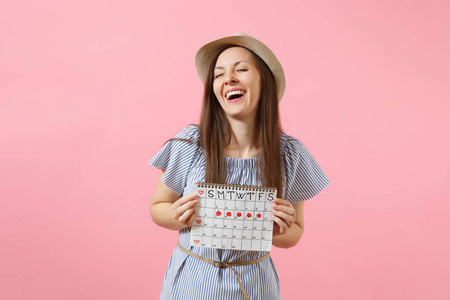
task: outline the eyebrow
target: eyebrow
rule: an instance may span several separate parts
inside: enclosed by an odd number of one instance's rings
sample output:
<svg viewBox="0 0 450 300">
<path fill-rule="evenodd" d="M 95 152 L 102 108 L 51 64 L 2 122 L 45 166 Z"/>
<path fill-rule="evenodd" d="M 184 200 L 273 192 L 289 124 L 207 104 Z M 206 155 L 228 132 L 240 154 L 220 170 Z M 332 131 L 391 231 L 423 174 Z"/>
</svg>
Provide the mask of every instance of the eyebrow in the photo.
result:
<svg viewBox="0 0 450 300">
<path fill-rule="evenodd" d="M 233 66 L 235 67 L 236 66 L 242 62 L 244 62 L 248 63 L 248 62 L 244 60 L 240 60 L 240 61 L 235 62 Z M 224 69 L 224 67 L 218 66 L 220 67 L 217 67 L 213 70 L 220 69 Z"/>
</svg>

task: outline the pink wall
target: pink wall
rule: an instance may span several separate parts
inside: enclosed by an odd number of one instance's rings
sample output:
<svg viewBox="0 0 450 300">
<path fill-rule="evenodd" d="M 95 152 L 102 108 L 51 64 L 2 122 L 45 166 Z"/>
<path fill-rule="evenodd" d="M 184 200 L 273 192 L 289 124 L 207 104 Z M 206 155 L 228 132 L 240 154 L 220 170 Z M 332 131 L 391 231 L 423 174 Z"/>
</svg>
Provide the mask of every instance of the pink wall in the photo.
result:
<svg viewBox="0 0 450 300">
<path fill-rule="evenodd" d="M 447 229 L 450 225 L 450 102 L 449 80 L 450 26 L 450 1 L 298 1 L 278 6 L 256 0 L 219 2 L 209 1 L 70 1 L 6 1 L 0 4 L 0 199 L 0 267 L 0 299 L 154 299 L 158 297 L 164 271 L 176 240 L 176 234 L 153 225 L 148 212 L 148 204 L 159 173 L 147 163 L 166 140 L 183 127 L 198 120 L 202 87 L 194 67 L 194 53 L 206 41 L 236 32 L 247 32 L 270 45 L 285 67 L 287 90 L 281 105 L 284 130 L 304 141 L 333 182 L 321 195 L 305 203 L 306 231 L 297 248 L 272 251 L 281 281 L 283 299 L 450 299 L 450 292 L 444 286 L 450 278 L 450 244 Z"/>
</svg>

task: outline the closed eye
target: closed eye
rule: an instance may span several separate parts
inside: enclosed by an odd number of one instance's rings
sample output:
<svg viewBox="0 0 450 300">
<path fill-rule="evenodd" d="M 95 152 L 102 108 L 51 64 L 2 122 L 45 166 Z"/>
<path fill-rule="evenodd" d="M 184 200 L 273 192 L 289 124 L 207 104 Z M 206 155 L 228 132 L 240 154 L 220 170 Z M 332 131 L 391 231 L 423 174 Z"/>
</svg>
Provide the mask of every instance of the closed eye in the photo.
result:
<svg viewBox="0 0 450 300">
<path fill-rule="evenodd" d="M 224 74 L 218 74 L 213 78 L 217 78 L 221 76 L 222 75 Z"/>
<path fill-rule="evenodd" d="M 236 71 L 248 71 L 248 69 L 239 69 Z"/>
</svg>

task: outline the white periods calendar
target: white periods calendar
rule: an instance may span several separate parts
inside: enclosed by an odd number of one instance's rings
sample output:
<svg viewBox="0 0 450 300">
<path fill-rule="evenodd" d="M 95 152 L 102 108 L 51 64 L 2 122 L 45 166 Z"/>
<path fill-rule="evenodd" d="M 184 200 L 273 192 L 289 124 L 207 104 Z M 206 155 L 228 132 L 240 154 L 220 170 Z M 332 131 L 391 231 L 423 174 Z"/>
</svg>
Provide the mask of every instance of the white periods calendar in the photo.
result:
<svg viewBox="0 0 450 300">
<path fill-rule="evenodd" d="M 227 249 L 261 251 L 270 251 L 272 243 L 273 222 L 272 217 L 273 206 L 273 201 L 276 197 L 277 192 L 276 188 L 259 187 L 205 183 L 196 183 L 195 187 L 195 191 L 198 195 L 197 199 L 198 203 L 196 207 L 198 214 L 191 228 L 190 246 L 195 246 Z"/>
</svg>

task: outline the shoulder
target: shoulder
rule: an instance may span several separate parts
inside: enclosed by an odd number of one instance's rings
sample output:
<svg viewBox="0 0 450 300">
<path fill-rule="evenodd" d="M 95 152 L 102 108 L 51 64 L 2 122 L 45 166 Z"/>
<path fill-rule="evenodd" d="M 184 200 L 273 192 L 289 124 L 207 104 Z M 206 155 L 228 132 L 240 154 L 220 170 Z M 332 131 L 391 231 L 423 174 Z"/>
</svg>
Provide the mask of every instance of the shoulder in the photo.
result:
<svg viewBox="0 0 450 300">
<path fill-rule="evenodd" d="M 172 138 L 167 141 L 156 155 L 152 159 L 150 162 L 153 165 L 166 170 L 169 166 L 170 163 L 174 163 L 176 165 L 183 165 L 191 161 L 196 154 L 198 150 L 198 127 L 194 125 L 190 125 L 185 128 L 181 130 Z"/>
<path fill-rule="evenodd" d="M 192 124 L 184 128 L 177 133 L 174 138 L 179 139 L 197 140 L 199 136 L 199 129 L 198 125 L 196 125 Z"/>
<path fill-rule="evenodd" d="M 284 169 L 286 177 L 286 185 L 285 198 L 293 203 L 309 199 L 317 194 L 329 184 L 329 180 L 315 159 L 306 147 L 301 141 L 294 137 L 283 134 L 281 136 L 284 158 Z"/>
<path fill-rule="evenodd" d="M 165 145 L 172 149 L 174 151 L 179 151 L 181 156 L 185 152 L 192 153 L 196 151 L 198 147 L 199 129 L 197 125 L 189 125 L 181 130 L 172 138 L 167 141 Z"/>
<path fill-rule="evenodd" d="M 311 163 L 316 163 L 314 158 L 308 149 L 302 141 L 292 136 L 287 135 L 282 132 L 281 139 L 281 150 L 282 160 L 284 160 L 288 168 L 294 168 L 303 167 L 306 165 L 311 165 Z"/>
<path fill-rule="evenodd" d="M 281 143 L 282 153 L 288 154 L 294 152 L 301 152 L 307 150 L 303 142 L 296 138 L 292 136 L 290 136 L 282 132 L 281 135 Z"/>
</svg>

